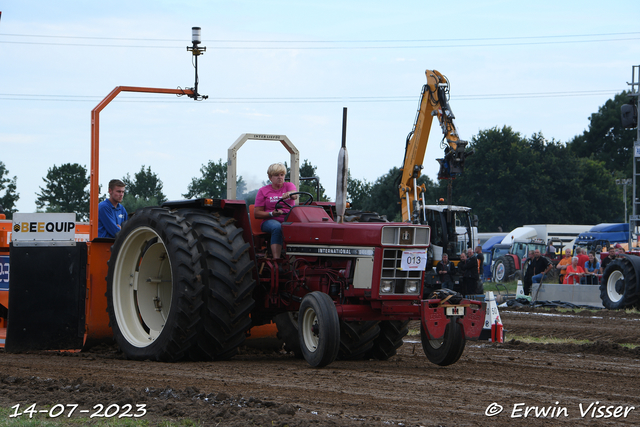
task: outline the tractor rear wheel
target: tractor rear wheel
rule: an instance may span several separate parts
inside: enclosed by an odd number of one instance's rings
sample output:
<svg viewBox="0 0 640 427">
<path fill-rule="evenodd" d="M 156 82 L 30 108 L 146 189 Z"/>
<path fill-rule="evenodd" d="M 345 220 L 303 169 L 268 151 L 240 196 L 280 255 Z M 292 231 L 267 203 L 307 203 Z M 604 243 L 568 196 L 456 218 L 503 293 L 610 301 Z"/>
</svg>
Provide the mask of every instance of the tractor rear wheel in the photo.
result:
<svg viewBox="0 0 640 427">
<path fill-rule="evenodd" d="M 507 281 L 515 272 L 515 263 L 511 255 L 502 256 L 495 260 L 493 275 L 494 280 L 501 283 Z"/>
<path fill-rule="evenodd" d="M 197 326 L 200 322 L 204 283 L 200 280 L 196 240 L 186 220 L 179 214 L 160 208 L 145 208 L 140 210 L 124 225 L 111 249 L 107 278 L 107 310 L 115 340 L 128 358 L 140 360 L 148 359 L 169 362 L 182 359 L 197 338 Z"/>
<path fill-rule="evenodd" d="M 600 287 L 600 296 L 604 307 L 612 310 L 621 309 L 634 306 L 638 304 L 637 273 L 632 262 L 628 259 L 622 258 L 613 261 L 608 265 L 604 273 Z"/>
<path fill-rule="evenodd" d="M 298 324 L 300 346 L 305 359 L 312 367 L 323 367 L 333 362 L 337 357 L 340 346 L 340 322 L 334 302 L 329 295 L 318 291 L 314 291 L 304 296 L 299 309 Z"/>
<path fill-rule="evenodd" d="M 421 338 L 423 349 L 429 361 L 440 366 L 448 366 L 458 361 L 464 350 L 466 342 L 461 326 L 453 319 L 451 319 L 445 330 L 443 338 L 436 340 L 429 340 L 421 324 Z"/>
<path fill-rule="evenodd" d="M 397 349 L 403 345 L 403 339 L 408 333 L 408 320 L 404 321 L 380 321 L 380 333 L 373 343 L 373 347 L 367 356 L 378 360 L 387 360 L 397 354 Z"/>
<path fill-rule="evenodd" d="M 374 346 L 374 342 L 380 333 L 379 321 L 340 321 L 340 350 L 337 358 L 344 360 L 360 360 L 364 358 L 366 353 L 370 351 Z"/>
<path fill-rule="evenodd" d="M 202 296 L 201 324 L 199 325 L 197 338 L 189 353 L 191 360 L 227 360 L 237 354 L 238 347 L 244 343 L 247 331 L 251 328 L 250 313 L 254 306 L 253 291 L 256 285 L 252 275 L 254 264 L 249 255 L 250 246 L 243 238 L 243 229 L 235 227 L 235 220 L 217 213 L 198 210 L 181 210 L 180 212 L 188 222 L 197 239 L 199 271 L 206 286 Z"/>
</svg>

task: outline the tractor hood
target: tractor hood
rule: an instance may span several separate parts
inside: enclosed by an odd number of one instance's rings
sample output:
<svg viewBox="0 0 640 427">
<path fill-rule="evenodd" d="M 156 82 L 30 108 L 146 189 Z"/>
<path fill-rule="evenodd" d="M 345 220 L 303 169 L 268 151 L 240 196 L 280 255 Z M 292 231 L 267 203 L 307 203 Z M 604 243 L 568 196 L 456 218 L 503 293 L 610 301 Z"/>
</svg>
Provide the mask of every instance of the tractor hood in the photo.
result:
<svg viewBox="0 0 640 427">
<path fill-rule="evenodd" d="M 529 241 L 533 239 L 537 238 L 537 233 L 535 229 L 530 227 L 518 227 L 510 232 L 510 233 L 502 239 L 502 244 L 510 245 L 514 241 Z"/>
<path fill-rule="evenodd" d="M 582 233 L 576 238 L 576 244 L 587 244 L 592 241 L 601 240 L 607 240 L 611 243 L 628 243 L 629 237 L 629 223 L 602 223 L 604 224 L 599 224 L 593 227 L 590 231 Z"/>
</svg>

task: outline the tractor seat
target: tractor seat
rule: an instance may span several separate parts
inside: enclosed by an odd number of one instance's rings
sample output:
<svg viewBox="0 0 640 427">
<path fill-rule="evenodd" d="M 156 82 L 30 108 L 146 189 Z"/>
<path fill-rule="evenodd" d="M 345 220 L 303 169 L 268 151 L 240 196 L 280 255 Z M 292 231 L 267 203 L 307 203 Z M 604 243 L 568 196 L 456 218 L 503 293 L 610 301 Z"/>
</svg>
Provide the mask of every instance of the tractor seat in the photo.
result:
<svg viewBox="0 0 640 427">
<path fill-rule="evenodd" d="M 270 241 L 271 235 L 261 230 L 262 220 L 254 218 L 254 205 L 249 205 L 249 213 L 251 228 L 251 233 L 253 238 L 254 246 L 257 251 L 264 251 L 267 257 L 271 257 Z"/>
<path fill-rule="evenodd" d="M 252 235 L 255 236 L 260 235 L 264 235 L 269 234 L 264 232 L 261 229 L 262 220 L 258 219 L 257 220 L 254 216 L 255 205 L 251 204 L 253 205 L 249 205 L 249 213 Z"/>
</svg>

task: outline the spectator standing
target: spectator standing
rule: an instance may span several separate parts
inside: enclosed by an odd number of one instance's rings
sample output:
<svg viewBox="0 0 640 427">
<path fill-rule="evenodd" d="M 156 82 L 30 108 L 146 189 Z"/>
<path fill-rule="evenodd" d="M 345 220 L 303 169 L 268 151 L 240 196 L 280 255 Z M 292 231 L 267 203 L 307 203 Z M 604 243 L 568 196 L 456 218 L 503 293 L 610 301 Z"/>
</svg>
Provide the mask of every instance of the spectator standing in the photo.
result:
<svg viewBox="0 0 640 427">
<path fill-rule="evenodd" d="M 122 224 L 128 219 L 127 211 L 121 203 L 125 193 L 125 185 L 121 180 L 113 179 L 109 183 L 108 192 L 109 198 L 98 204 L 98 237 L 114 238 L 121 229 Z"/>
<path fill-rule="evenodd" d="M 469 295 L 473 294 L 476 288 L 479 277 L 478 274 L 477 263 L 475 257 L 468 258 L 466 253 L 462 252 L 460 255 L 460 263 L 458 264 L 458 268 L 461 273 L 463 277 L 461 291 L 462 295 Z M 469 251 L 474 252 L 470 248 Z"/>
<path fill-rule="evenodd" d="M 482 247 L 480 246 L 476 246 L 475 251 L 475 256 L 477 260 L 478 266 L 479 279 L 482 283 L 483 280 L 484 266 L 484 256 L 482 252 Z"/>
<path fill-rule="evenodd" d="M 545 256 L 546 256 L 552 259 L 555 259 L 556 253 L 556 249 L 553 245 L 551 241 L 551 239 L 549 239 L 547 247 Z"/>
<path fill-rule="evenodd" d="M 451 263 L 448 258 L 448 254 L 444 253 L 443 252 L 442 259 L 436 266 L 436 271 L 438 274 L 443 288 L 452 289 L 454 288 L 454 284 L 453 275 L 455 274 L 456 268 L 452 261 Z"/>
</svg>

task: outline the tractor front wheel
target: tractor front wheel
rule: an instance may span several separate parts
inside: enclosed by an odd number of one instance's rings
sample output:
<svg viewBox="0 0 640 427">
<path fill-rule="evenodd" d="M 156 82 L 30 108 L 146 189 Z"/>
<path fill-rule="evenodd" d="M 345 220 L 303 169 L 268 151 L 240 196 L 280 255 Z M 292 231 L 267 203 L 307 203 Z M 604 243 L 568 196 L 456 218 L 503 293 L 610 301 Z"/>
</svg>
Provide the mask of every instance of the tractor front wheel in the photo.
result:
<svg viewBox="0 0 640 427">
<path fill-rule="evenodd" d="M 442 339 L 430 340 L 427 336 L 421 324 L 421 338 L 423 349 L 429 361 L 440 366 L 447 366 L 453 364 L 459 360 L 465 348 L 466 342 L 461 326 L 452 318 L 446 328 L 445 333 Z"/>
<path fill-rule="evenodd" d="M 304 358 L 312 367 L 323 367 L 333 362 L 337 357 L 340 347 L 340 322 L 334 302 L 328 295 L 322 292 L 316 291 L 305 295 L 300 306 L 298 320 L 298 331 L 301 350 Z"/>
</svg>

